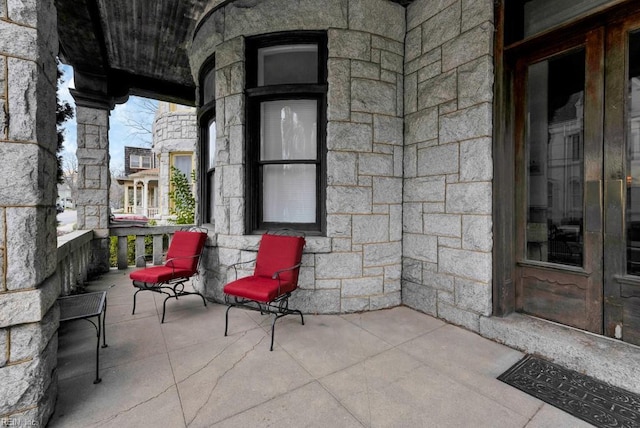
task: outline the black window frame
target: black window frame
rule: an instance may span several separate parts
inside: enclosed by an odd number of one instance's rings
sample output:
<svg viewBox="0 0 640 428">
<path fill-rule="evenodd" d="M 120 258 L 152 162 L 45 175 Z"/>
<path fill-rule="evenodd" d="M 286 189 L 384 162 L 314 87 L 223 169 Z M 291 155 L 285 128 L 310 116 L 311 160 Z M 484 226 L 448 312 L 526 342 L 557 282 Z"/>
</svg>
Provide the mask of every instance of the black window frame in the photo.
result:
<svg viewBox="0 0 640 428">
<path fill-rule="evenodd" d="M 245 91 L 247 124 L 246 128 L 245 149 L 246 160 L 245 191 L 246 198 L 245 209 L 245 225 L 247 233 L 261 233 L 267 230 L 286 228 L 301 231 L 313 235 L 324 235 L 326 231 L 326 138 L 327 116 L 327 61 L 328 57 L 327 44 L 327 35 L 325 31 L 302 31 L 298 32 L 277 33 L 247 38 L 245 47 L 246 57 L 246 87 Z M 315 161 L 306 160 L 266 161 L 260 160 L 260 107 L 262 102 L 299 99 L 317 100 L 317 152 Z M 262 191 L 263 187 L 262 170 L 265 165 L 284 164 L 316 164 L 316 221 L 312 223 L 263 222 L 263 204 Z M 258 50 L 267 47 L 294 44 L 316 44 L 318 48 L 318 83 L 292 84 L 280 84 L 265 86 L 258 86 Z"/>
<path fill-rule="evenodd" d="M 214 189 L 209 186 L 211 176 L 215 174 L 215 163 L 211 168 L 209 165 L 209 152 L 210 146 L 209 137 L 209 123 L 216 120 L 216 108 L 215 86 L 212 100 L 205 100 L 205 80 L 209 75 L 209 73 L 216 73 L 215 64 L 215 56 L 213 56 L 202 65 L 199 75 L 200 82 L 199 91 L 199 105 L 197 117 L 198 123 L 200 148 L 199 149 L 200 158 L 199 167 L 199 183 L 200 181 L 199 192 L 201 202 L 199 209 L 201 223 L 213 223 L 214 210 L 211 206 Z"/>
</svg>

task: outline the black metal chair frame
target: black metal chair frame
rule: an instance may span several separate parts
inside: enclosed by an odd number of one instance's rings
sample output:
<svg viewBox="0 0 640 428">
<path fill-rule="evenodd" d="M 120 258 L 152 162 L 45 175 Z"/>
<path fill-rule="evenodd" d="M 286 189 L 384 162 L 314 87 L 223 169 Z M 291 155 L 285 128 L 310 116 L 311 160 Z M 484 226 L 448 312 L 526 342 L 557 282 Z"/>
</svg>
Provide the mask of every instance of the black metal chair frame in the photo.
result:
<svg viewBox="0 0 640 428">
<path fill-rule="evenodd" d="M 238 307 L 259 312 L 263 315 L 268 314 L 274 315 L 271 325 L 271 336 L 270 351 L 273 351 L 274 338 L 275 332 L 275 324 L 278 319 L 288 315 L 298 314 L 301 319 L 301 324 L 304 325 L 304 318 L 301 310 L 291 309 L 288 306 L 288 300 L 292 293 L 290 292 L 277 296 L 274 300 L 267 302 L 260 302 L 255 300 L 240 298 L 235 296 L 231 300 L 229 295 L 225 294 L 224 299 L 228 307 L 225 314 L 225 330 L 224 335 L 228 336 L 228 318 L 229 310 L 233 307 Z M 287 271 L 298 269 L 301 265 L 300 263 L 289 268 L 276 271 L 273 275 L 272 279 L 279 279 L 280 273 Z M 237 266 L 254 262 L 255 260 L 241 262 L 231 265 L 234 268 L 236 280 L 237 278 Z"/>
<path fill-rule="evenodd" d="M 291 309 L 288 306 L 288 300 L 291 295 L 291 291 L 283 294 L 278 293 L 277 297 L 271 301 L 267 302 L 263 302 L 234 296 L 231 300 L 229 295 L 225 294 L 224 299 L 228 307 L 225 314 L 225 330 L 224 335 L 228 336 L 228 316 L 229 312 L 232 307 L 238 307 L 260 312 L 262 315 L 267 314 L 275 315 L 271 324 L 271 336 L 270 351 L 273 351 L 274 338 L 275 332 L 275 324 L 278 319 L 288 315 L 292 315 L 296 314 L 300 316 L 302 325 L 304 325 L 304 318 L 301 310 Z M 301 262 L 293 266 L 273 272 L 272 279 L 277 279 L 280 283 L 280 273 L 295 270 L 300 268 Z M 236 263 L 228 266 L 234 268 L 235 279 L 238 279 L 237 266 L 255 262 L 257 259 Z M 288 235 L 293 232 L 294 236 L 296 232 L 286 229 L 275 231 L 266 232 L 273 235 Z"/>
<path fill-rule="evenodd" d="M 189 292 L 184 290 L 186 282 L 191 280 L 198 275 L 201 260 L 199 259 L 196 274 L 190 277 L 182 277 L 176 278 L 160 283 L 150 283 L 134 280 L 132 281 L 134 286 L 138 288 L 133 297 L 133 306 L 132 315 L 135 314 L 136 302 L 136 297 L 139 292 L 144 291 L 150 291 L 168 296 L 163 300 L 163 311 L 161 323 L 164 323 L 166 310 L 166 301 L 174 297 L 177 301 L 179 297 L 189 295 L 197 295 L 201 297 L 206 308 L 207 304 L 205 297 L 198 291 Z M 201 254 L 192 256 L 169 259 L 165 261 L 165 266 L 169 266 L 173 260 L 182 260 L 192 258 L 200 258 Z M 205 231 L 208 229 L 191 227 L 179 230 L 192 231 Z M 142 257 L 146 258 L 153 255 L 143 255 Z"/>
</svg>

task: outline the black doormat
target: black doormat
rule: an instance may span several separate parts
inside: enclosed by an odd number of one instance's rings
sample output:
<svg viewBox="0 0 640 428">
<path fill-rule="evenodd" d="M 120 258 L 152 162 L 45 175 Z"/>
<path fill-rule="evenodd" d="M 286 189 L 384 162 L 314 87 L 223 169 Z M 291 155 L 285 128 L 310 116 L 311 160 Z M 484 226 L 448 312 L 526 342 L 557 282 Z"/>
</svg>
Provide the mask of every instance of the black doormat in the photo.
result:
<svg viewBox="0 0 640 428">
<path fill-rule="evenodd" d="M 598 427 L 640 427 L 640 395 L 607 384 L 590 377 L 565 368 L 533 356 L 528 355 L 498 377 L 498 379 L 520 390 Z"/>
</svg>

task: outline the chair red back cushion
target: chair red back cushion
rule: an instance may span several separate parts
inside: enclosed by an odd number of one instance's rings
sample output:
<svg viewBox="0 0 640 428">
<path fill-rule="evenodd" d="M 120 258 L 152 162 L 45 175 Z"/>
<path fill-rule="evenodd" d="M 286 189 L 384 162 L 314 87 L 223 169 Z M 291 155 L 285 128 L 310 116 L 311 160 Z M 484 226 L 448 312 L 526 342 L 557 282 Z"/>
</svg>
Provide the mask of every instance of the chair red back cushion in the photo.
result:
<svg viewBox="0 0 640 428">
<path fill-rule="evenodd" d="M 176 231 L 173 236 L 166 257 L 167 261 L 164 265 L 179 269 L 186 269 L 192 272 L 196 271 L 200 254 L 201 254 L 207 237 L 206 233 L 202 232 L 180 231 Z M 172 258 L 176 260 L 171 261 Z"/>
<path fill-rule="evenodd" d="M 264 234 L 261 240 L 256 260 L 254 275 L 257 276 L 271 278 L 276 271 L 292 267 L 301 262 L 302 253 L 305 243 L 305 238 L 296 236 L 284 236 L 280 235 Z M 283 271 L 280 275 L 281 292 L 286 292 L 291 291 L 297 287 L 299 269 Z"/>
</svg>

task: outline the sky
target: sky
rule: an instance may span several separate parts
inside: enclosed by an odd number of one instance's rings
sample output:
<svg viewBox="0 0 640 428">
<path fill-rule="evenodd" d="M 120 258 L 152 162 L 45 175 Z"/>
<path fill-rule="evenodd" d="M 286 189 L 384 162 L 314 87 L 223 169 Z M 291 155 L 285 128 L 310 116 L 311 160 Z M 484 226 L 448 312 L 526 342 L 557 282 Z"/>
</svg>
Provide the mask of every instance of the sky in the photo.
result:
<svg viewBox="0 0 640 428">
<path fill-rule="evenodd" d="M 145 106 L 149 100 L 131 95 L 126 103 L 117 105 L 110 113 L 109 145 L 110 161 L 110 170 L 119 174 L 124 170 L 124 146 L 151 147 L 151 134 L 140 134 L 132 125 L 133 121 L 144 124 L 151 130 L 154 114 Z M 64 159 L 74 158 L 77 147 L 77 127 L 75 117 L 63 124 L 64 140 L 62 155 Z M 74 98 L 70 95 L 69 88 L 74 88 L 73 81 L 73 70 L 71 66 L 60 64 L 63 73 L 62 82 L 58 90 L 58 95 L 61 100 L 66 101 L 75 109 Z M 154 106 L 158 104 L 156 100 L 151 100 Z"/>
</svg>

